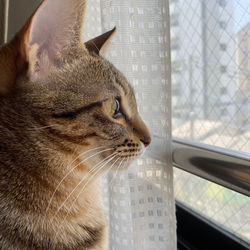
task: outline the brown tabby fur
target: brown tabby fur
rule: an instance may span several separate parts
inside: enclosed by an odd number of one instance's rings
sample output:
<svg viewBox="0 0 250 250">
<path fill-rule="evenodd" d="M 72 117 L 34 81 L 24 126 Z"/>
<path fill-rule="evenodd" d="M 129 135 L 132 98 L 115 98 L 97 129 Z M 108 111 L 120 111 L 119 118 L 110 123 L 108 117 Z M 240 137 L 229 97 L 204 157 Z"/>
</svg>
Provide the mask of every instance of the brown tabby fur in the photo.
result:
<svg viewBox="0 0 250 250">
<path fill-rule="evenodd" d="M 83 0 L 45 0 L 23 28 L 12 41 L 0 49 L 0 218 L 0 249 L 8 250 L 25 249 L 77 249 L 100 250 L 108 250 L 107 231 L 101 196 L 99 176 L 114 164 L 113 169 L 121 163 L 120 169 L 126 168 L 132 160 L 139 155 L 144 147 L 150 143 L 150 135 L 137 110 L 133 90 L 123 75 L 112 65 L 99 55 L 99 51 L 112 34 L 113 30 L 84 44 L 80 40 L 83 15 L 85 7 Z M 104 107 L 104 102 L 111 97 L 119 98 L 123 115 L 115 119 L 109 115 Z M 103 160 L 114 153 L 119 153 L 99 172 L 91 179 L 93 168 L 99 162 L 108 162 Z M 50 29 L 54 37 L 48 42 L 40 43 Z M 53 19 L 60 20 L 53 30 Z M 48 11 L 54 7 L 60 11 Z M 66 16 L 65 21 L 57 16 Z M 95 150 L 96 147 L 103 147 Z"/>
</svg>

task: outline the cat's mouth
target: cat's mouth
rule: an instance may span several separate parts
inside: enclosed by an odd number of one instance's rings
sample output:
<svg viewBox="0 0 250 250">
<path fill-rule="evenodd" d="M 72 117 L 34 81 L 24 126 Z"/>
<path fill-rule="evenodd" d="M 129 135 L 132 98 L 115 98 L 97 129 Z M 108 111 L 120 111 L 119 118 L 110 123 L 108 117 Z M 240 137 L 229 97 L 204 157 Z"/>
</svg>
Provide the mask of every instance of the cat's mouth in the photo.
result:
<svg viewBox="0 0 250 250">
<path fill-rule="evenodd" d="M 116 145 L 112 151 L 113 152 L 103 152 L 102 157 L 102 158 L 107 160 L 109 164 L 107 164 L 110 170 L 113 170 L 118 168 L 122 170 L 122 169 L 126 169 L 132 162 L 142 154 L 144 146 L 140 144 L 142 143 L 136 143 L 132 141 L 134 140 L 130 140 L 126 139 L 123 143 Z"/>
</svg>

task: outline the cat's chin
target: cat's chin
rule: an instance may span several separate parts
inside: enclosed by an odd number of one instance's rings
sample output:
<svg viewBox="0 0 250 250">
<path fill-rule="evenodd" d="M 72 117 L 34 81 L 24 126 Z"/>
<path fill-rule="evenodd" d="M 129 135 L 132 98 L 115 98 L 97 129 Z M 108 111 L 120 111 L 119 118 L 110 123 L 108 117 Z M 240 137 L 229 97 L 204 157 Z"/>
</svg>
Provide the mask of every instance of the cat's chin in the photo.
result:
<svg viewBox="0 0 250 250">
<path fill-rule="evenodd" d="M 112 167 L 112 170 L 116 170 L 120 171 L 128 169 L 137 159 L 139 159 L 142 154 L 142 152 L 137 152 L 139 153 L 132 155 L 134 156 L 121 156 L 121 158 L 120 158 L 118 166 L 114 167 Z"/>
</svg>

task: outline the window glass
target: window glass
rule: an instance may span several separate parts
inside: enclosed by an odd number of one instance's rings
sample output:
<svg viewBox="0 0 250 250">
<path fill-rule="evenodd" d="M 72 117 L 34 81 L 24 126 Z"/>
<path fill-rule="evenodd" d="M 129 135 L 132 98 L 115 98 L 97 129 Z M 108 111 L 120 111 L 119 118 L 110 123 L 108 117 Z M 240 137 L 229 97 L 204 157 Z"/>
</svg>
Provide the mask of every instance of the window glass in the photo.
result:
<svg viewBox="0 0 250 250">
<path fill-rule="evenodd" d="M 171 50 L 179 50 L 180 49 L 179 38 L 177 37 L 173 37 L 171 40 Z"/>
<path fill-rule="evenodd" d="M 178 24 L 171 31 L 171 37 L 178 37 L 178 48 L 172 49 L 172 111 L 173 137 L 238 151 L 250 156 L 250 0 L 229 0 L 225 1 L 213 0 L 181 0 L 171 4 L 170 12 L 171 16 L 179 16 Z M 209 182 L 180 170 L 175 170 L 175 191 L 177 199 L 244 240 L 250 242 L 250 198 Z"/>
<path fill-rule="evenodd" d="M 249 197 L 243 195 L 220 186 L 211 182 L 206 181 L 203 179 L 178 169 L 174 172 L 175 192 L 176 199 L 180 201 L 195 211 L 198 212 L 212 222 L 217 224 L 221 227 L 237 236 L 250 244 L 250 221 L 249 217 L 250 211 L 250 201 Z"/>
<path fill-rule="evenodd" d="M 173 137 L 191 140 L 247 153 L 250 153 L 250 56 L 250 2 L 242 0 L 228 0 L 223 8 L 218 8 L 222 1 L 215 0 L 207 1 L 193 0 L 181 0 L 171 4 L 176 6 L 170 9 L 171 16 L 178 17 L 178 24 L 173 31 L 171 28 L 172 54 L 172 85 L 178 84 L 179 92 L 176 88 L 173 88 L 175 99 L 173 103 Z M 220 27 L 221 19 L 226 20 L 224 32 L 220 33 Z M 178 91 L 179 95 L 175 95 Z"/>
<path fill-rule="evenodd" d="M 221 7 L 225 7 L 226 5 L 226 0 L 219 0 L 219 4 Z"/>
<path fill-rule="evenodd" d="M 177 13 L 173 13 L 175 14 L 171 15 L 170 20 L 171 20 L 170 24 L 171 22 L 171 26 L 178 26 L 179 24 L 179 15 Z"/>
<path fill-rule="evenodd" d="M 221 51 L 226 51 L 227 45 L 223 43 L 221 43 L 220 46 Z"/>
<path fill-rule="evenodd" d="M 225 21 L 219 21 L 219 24 L 220 28 L 225 29 L 226 29 L 226 27 L 227 25 Z"/>
</svg>

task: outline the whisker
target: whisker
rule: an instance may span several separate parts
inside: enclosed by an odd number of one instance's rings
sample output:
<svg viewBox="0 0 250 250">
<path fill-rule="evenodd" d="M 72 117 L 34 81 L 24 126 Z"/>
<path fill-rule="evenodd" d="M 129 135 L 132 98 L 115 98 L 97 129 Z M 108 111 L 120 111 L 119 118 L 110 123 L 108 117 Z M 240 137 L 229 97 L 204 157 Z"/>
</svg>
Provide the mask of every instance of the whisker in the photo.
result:
<svg viewBox="0 0 250 250">
<path fill-rule="evenodd" d="M 116 169 L 115 175 L 113 175 L 111 180 L 108 185 L 111 187 L 111 185 L 116 178 L 118 172 L 124 160 L 123 158 L 120 163 Z M 120 159 L 119 157 L 118 159 Z"/>
<path fill-rule="evenodd" d="M 111 150 L 114 148 L 110 148 L 108 149 L 102 150 L 88 157 L 79 163 L 66 174 L 61 180 L 56 187 L 53 193 L 45 212 L 45 216 L 46 215 L 54 197 L 56 193 L 56 192 L 64 180 L 80 165 L 84 162 L 100 153 Z M 76 160 L 77 159 L 90 152 L 101 148 L 104 148 L 104 146 L 100 146 L 102 147 L 97 147 L 86 151 L 81 154 L 73 160 L 72 161 L 69 165 L 72 165 Z M 45 220 L 46 216 L 43 221 L 42 226 L 43 227 Z"/>
<path fill-rule="evenodd" d="M 64 201 L 57 210 L 55 214 L 52 218 L 52 222 L 53 220 L 64 205 L 74 192 L 77 188 L 78 186 L 82 184 L 82 182 L 89 176 L 84 176 L 84 178 L 82 178 L 82 179 L 75 187 L 70 193 Z M 89 174 L 93 172 L 97 169 L 98 169 L 99 165 L 106 161 L 107 159 L 111 157 L 112 158 L 108 160 L 102 167 L 102 168 L 115 157 L 118 153 L 115 153 L 111 154 L 111 155 L 107 157 L 103 160 L 95 165 L 88 173 Z M 88 180 L 87 184 L 89 182 Z"/>
<path fill-rule="evenodd" d="M 99 147 L 93 148 L 86 151 L 80 154 L 69 163 L 68 166 L 70 166 L 79 158 L 90 152 L 98 149 L 105 148 L 105 146 L 101 146 Z M 110 150 L 113 148 L 109 148 L 106 150 Z M 103 151 L 100 151 L 96 153 L 100 153 Z M 91 156 L 91 157 L 97 155 L 95 154 Z M 74 154 L 76 150 L 75 148 L 74 152 Z M 84 160 L 86 160 L 90 158 L 90 157 L 88 158 Z"/>
<path fill-rule="evenodd" d="M 140 157 L 143 157 L 144 153 L 145 155 L 146 149 L 145 147 Z"/>
<path fill-rule="evenodd" d="M 55 126 L 53 125 L 47 125 L 49 126 L 37 127 L 27 128 L 27 130 L 32 131 L 42 130 L 48 128 Z"/>
<path fill-rule="evenodd" d="M 11 110 L 11 113 L 15 115 L 21 117 L 19 118 L 23 118 L 18 120 L 25 123 L 27 123 L 28 117 L 29 116 L 25 116 L 20 114 L 13 110 Z M 27 130 L 38 130 L 48 128 L 53 126 L 55 125 L 47 125 L 49 126 L 39 127 L 35 127 L 27 128 Z"/>
<path fill-rule="evenodd" d="M 84 190 L 85 188 L 88 184 L 94 177 L 94 176 L 104 168 L 104 166 L 118 155 L 122 153 L 116 153 L 112 158 L 108 160 L 98 169 L 97 170 L 86 183 L 81 190 L 77 196 L 72 203 L 68 210 L 68 211 L 60 225 L 56 234 L 56 237 L 59 231 L 59 229 L 64 222 L 68 216 L 73 206 L 81 194 Z M 117 161 L 118 160 L 119 160 L 119 158 L 115 160 L 115 162 L 109 167 L 108 171 L 110 170 Z"/>
</svg>

